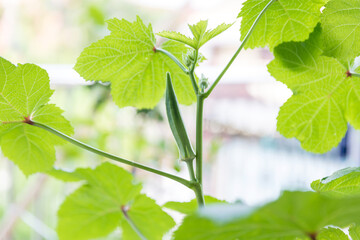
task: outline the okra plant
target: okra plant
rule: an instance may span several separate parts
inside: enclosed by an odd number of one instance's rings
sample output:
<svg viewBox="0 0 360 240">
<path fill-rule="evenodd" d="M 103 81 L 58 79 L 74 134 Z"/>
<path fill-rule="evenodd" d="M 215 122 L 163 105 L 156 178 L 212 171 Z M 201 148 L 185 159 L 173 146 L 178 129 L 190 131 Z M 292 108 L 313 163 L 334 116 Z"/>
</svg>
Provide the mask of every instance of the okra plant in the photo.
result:
<svg viewBox="0 0 360 240">
<path fill-rule="evenodd" d="M 356 57 L 360 55 L 360 0 L 246 0 L 238 17 L 241 18 L 241 44 L 217 78 L 208 80 L 205 76 L 197 76 L 196 68 L 205 59 L 201 54 L 201 47 L 213 38 L 230 28 L 233 24 L 222 24 L 213 29 L 208 29 L 206 20 L 190 25 L 191 37 L 172 31 L 165 31 L 154 34 L 151 25 L 145 25 L 139 16 L 134 22 L 114 18 L 108 21 L 109 35 L 85 48 L 79 57 L 74 68 L 85 80 L 111 83 L 111 91 L 114 101 L 120 108 L 130 106 L 140 109 L 155 107 L 165 93 L 166 111 L 170 127 L 179 150 L 179 156 L 188 169 L 190 175 L 187 179 L 107 153 L 72 138 L 73 128 L 62 115 L 62 110 L 48 101 L 52 93 L 46 71 L 33 64 L 13 64 L 1 57 L 0 80 L 0 143 L 3 154 L 15 163 L 26 175 L 42 172 L 68 182 L 82 182 L 81 186 L 67 197 L 59 209 L 57 231 L 60 239 L 90 239 L 107 236 L 117 228 L 122 229 L 122 238 L 126 240 L 147 239 L 152 240 L 163 239 L 166 233 L 176 240 L 188 239 L 201 240 L 266 239 L 271 240 L 304 239 L 360 239 L 360 168 L 349 168 L 341 170 L 326 178 L 313 182 L 311 186 L 316 191 L 300 192 L 284 192 L 278 200 L 263 206 L 250 208 L 243 205 L 226 203 L 209 196 L 204 196 L 202 176 L 203 105 L 244 48 L 268 47 L 274 55 L 274 59 L 267 67 L 272 76 L 292 90 L 293 94 L 281 108 L 277 120 L 277 130 L 287 138 L 297 138 L 304 149 L 316 153 L 323 153 L 337 146 L 346 133 L 348 124 L 360 129 L 360 78 L 359 67 Z M 169 202 L 161 206 L 141 192 L 141 185 L 135 182 L 131 173 L 108 161 L 95 168 L 78 168 L 73 173 L 54 168 L 55 156 L 54 146 L 70 142 L 76 146 L 100 156 L 150 172 L 177 182 L 193 191 L 196 198 L 189 202 Z M 192 145 L 180 113 L 179 104 L 191 105 L 196 102 L 196 143 Z M 185 215 L 179 226 L 163 208 L 175 210 Z M 156 36 L 169 39 L 159 46 L 156 43 Z"/>
</svg>

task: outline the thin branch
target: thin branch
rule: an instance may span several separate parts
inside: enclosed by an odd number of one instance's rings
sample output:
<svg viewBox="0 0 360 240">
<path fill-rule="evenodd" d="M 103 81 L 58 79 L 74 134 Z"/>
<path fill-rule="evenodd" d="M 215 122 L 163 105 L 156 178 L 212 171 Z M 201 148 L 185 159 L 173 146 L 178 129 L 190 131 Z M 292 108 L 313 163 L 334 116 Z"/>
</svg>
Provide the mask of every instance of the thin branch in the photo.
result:
<svg viewBox="0 0 360 240">
<path fill-rule="evenodd" d="M 181 68 L 184 73 L 188 74 L 189 72 L 185 66 L 172 54 L 169 52 L 163 49 L 159 48 L 155 48 L 155 51 L 160 52 L 167 56 L 171 59 Z"/>
<path fill-rule="evenodd" d="M 260 13 L 254 22 L 244 39 L 240 46 L 233 56 L 229 62 L 220 74 L 212 85 L 204 95 L 205 98 L 207 98 L 211 93 L 224 75 L 235 60 L 245 45 L 252 33 L 258 23 L 263 15 L 266 11 L 271 5 L 272 3 L 276 1 L 277 0 L 271 0 L 264 8 Z"/>
<path fill-rule="evenodd" d="M 191 68 L 188 73 L 192 83 L 195 94 L 197 95 L 199 94 L 199 90 L 195 77 L 195 69 L 198 61 L 199 55 L 198 57 L 199 53 L 198 50 L 194 50 L 195 52 L 195 58 L 193 63 L 192 64 Z"/>
<path fill-rule="evenodd" d="M 43 124 L 35 122 L 32 122 L 32 125 L 43 129 L 69 142 L 88 151 L 92 152 L 96 154 L 113 160 L 119 162 L 138 168 L 142 169 L 146 171 L 151 172 L 164 177 L 171 179 L 180 183 L 184 185 L 189 188 L 192 188 L 193 184 L 192 182 L 177 176 L 158 170 L 138 163 L 107 153 L 91 146 L 81 142 L 69 136 L 68 136 L 61 132 L 57 131 L 57 130 Z"/>
<path fill-rule="evenodd" d="M 358 73 L 350 72 L 350 76 L 359 77 L 360 77 L 360 74 Z"/>
</svg>

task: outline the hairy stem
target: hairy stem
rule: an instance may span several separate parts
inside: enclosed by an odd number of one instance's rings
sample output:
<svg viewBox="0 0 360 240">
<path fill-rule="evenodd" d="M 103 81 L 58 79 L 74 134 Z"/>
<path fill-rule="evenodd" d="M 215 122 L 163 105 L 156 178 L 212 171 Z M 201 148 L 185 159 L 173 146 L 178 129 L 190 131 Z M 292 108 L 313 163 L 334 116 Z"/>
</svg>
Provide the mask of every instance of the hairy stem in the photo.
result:
<svg viewBox="0 0 360 240">
<path fill-rule="evenodd" d="M 43 129 L 69 142 L 88 151 L 92 152 L 98 155 L 105 157 L 109 159 L 129 165 L 146 171 L 151 172 L 164 177 L 171 179 L 184 185 L 187 187 L 192 189 L 194 185 L 194 183 L 185 179 L 153 168 L 134 162 L 105 152 L 93 147 L 79 141 L 58 131 L 57 130 L 43 124 L 35 122 L 32 122 L 32 125 Z"/>
<path fill-rule="evenodd" d="M 268 8 L 270 7 L 272 3 L 276 1 L 277 0 L 271 0 L 264 8 L 260 13 L 256 19 L 248 32 L 245 37 L 241 44 L 235 53 L 226 66 L 220 74 L 216 79 L 215 81 L 204 95 L 206 99 L 209 96 L 219 82 L 230 67 L 237 57 L 245 45 L 252 33 L 259 21 Z"/>
<path fill-rule="evenodd" d="M 172 60 L 181 68 L 184 73 L 188 74 L 189 72 L 185 66 L 172 54 L 169 52 L 165 50 L 160 48 L 156 48 L 156 51 L 160 52 L 164 54 L 170 58 Z"/>
</svg>

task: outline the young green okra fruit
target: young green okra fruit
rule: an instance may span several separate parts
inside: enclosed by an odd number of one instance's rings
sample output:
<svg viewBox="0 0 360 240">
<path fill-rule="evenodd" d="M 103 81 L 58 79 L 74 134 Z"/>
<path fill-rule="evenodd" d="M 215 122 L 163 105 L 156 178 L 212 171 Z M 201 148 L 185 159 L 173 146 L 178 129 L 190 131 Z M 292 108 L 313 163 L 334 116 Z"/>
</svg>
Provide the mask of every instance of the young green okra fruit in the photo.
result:
<svg viewBox="0 0 360 240">
<path fill-rule="evenodd" d="M 192 161 L 196 156 L 193 149 L 189 138 L 183 122 L 177 99 L 172 83 L 170 73 L 167 73 L 167 77 L 166 96 L 165 100 L 166 106 L 166 111 L 170 127 L 177 144 L 180 154 L 180 159 L 183 161 Z"/>
</svg>

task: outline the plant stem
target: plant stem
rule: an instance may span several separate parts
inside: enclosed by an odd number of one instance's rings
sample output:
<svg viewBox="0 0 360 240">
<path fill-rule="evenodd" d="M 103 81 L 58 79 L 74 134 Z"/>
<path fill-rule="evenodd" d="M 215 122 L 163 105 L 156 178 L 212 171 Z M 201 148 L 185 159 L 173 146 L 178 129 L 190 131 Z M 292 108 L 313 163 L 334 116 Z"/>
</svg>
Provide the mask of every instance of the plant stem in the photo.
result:
<svg viewBox="0 0 360 240">
<path fill-rule="evenodd" d="M 264 8 L 260 13 L 256 19 L 248 32 L 245 37 L 241 44 L 229 62 L 220 74 L 216 79 L 215 81 L 204 95 L 206 99 L 209 96 L 221 79 L 224 75 L 235 60 L 245 45 L 252 33 L 262 16 L 275 0 L 271 0 Z"/>
<path fill-rule="evenodd" d="M 202 129 L 203 117 L 203 109 L 204 99 L 203 94 L 199 92 L 199 88 L 196 81 L 195 76 L 195 70 L 198 59 L 198 50 L 195 50 L 195 57 L 191 67 L 188 73 L 194 89 L 194 91 L 197 97 L 196 123 L 196 177 L 194 174 L 193 162 L 187 162 L 189 173 L 192 181 L 196 181 L 192 188 L 196 196 L 197 202 L 199 207 L 203 207 L 205 205 L 202 187 L 202 141 L 203 133 L 202 135 L 203 127 Z"/>
<path fill-rule="evenodd" d="M 189 72 L 187 68 L 171 53 L 165 50 L 160 48 L 156 48 L 156 51 L 160 52 L 164 54 L 174 61 L 182 70 L 184 73 L 188 74 Z"/>
<path fill-rule="evenodd" d="M 203 112 L 204 98 L 202 94 L 198 94 L 200 95 L 197 95 L 197 100 L 196 121 L 196 181 L 197 179 L 196 184 L 193 189 L 195 193 L 197 199 L 198 205 L 201 207 L 205 205 L 204 200 L 202 186 L 202 160 L 203 162 L 202 156 L 203 124 Z"/>
<path fill-rule="evenodd" d="M 198 202 L 199 207 L 203 207 L 205 206 L 204 195 L 202 191 L 202 187 L 200 183 L 197 181 L 195 176 L 194 169 L 193 161 L 187 161 L 186 163 L 189 171 L 190 179 L 195 183 L 193 186 L 192 190 L 194 191 L 196 198 L 197 204 Z"/>
<path fill-rule="evenodd" d="M 32 122 L 31 126 L 35 126 L 43 129 L 69 142 L 88 151 L 92 152 L 96 154 L 113 160 L 119 162 L 135 167 L 142 169 L 146 171 L 151 172 L 164 177 L 171 179 L 180 183 L 186 186 L 187 187 L 192 189 L 195 183 L 174 175 L 155 169 L 135 162 L 110 154 L 93 147 L 79 141 L 58 131 L 57 130 L 43 124 L 35 122 Z"/>
<path fill-rule="evenodd" d="M 201 184 L 197 182 L 197 183 L 193 185 L 193 188 L 192 188 L 196 196 L 197 202 L 199 207 L 204 207 L 205 205 L 204 197 L 203 193 L 202 186 Z"/>
<path fill-rule="evenodd" d="M 186 161 L 187 166 L 189 173 L 189 174 L 191 181 L 196 182 L 196 179 L 193 166 L 193 160 L 189 161 Z"/>
<path fill-rule="evenodd" d="M 202 188 L 202 132 L 203 112 L 203 108 L 204 98 L 202 94 L 203 93 L 199 93 L 199 88 L 196 81 L 195 74 L 195 70 L 198 59 L 198 50 L 195 50 L 195 58 L 189 71 L 185 67 L 177 58 L 167 51 L 160 48 L 156 50 L 161 52 L 169 57 L 187 74 L 188 74 L 192 83 L 194 91 L 197 96 L 197 104 L 196 127 L 196 177 L 194 173 L 193 162 L 191 161 L 187 161 L 187 165 L 192 185 L 191 189 L 194 191 L 198 204 L 200 207 L 204 206 L 204 198 Z"/>
<path fill-rule="evenodd" d="M 199 89 L 197 84 L 196 81 L 195 77 L 194 72 L 189 72 L 189 76 L 191 80 L 195 94 L 198 95 L 199 93 Z"/>
<path fill-rule="evenodd" d="M 198 95 L 197 98 L 196 122 L 196 178 L 200 185 L 202 185 L 202 153 L 203 133 L 203 113 L 204 99 L 203 95 Z"/>
<path fill-rule="evenodd" d="M 351 76 L 358 77 L 360 77 L 360 74 L 358 73 L 351 72 L 351 74 L 350 72 Z"/>
<path fill-rule="evenodd" d="M 194 161 L 186 161 L 189 172 L 190 178 L 196 184 L 194 184 L 192 189 L 194 192 L 196 196 L 197 201 L 199 206 L 201 207 L 205 206 L 203 193 L 202 191 L 202 187 L 200 183 L 197 180 L 194 173 L 193 162 Z"/>
<path fill-rule="evenodd" d="M 189 73 L 188 73 L 192 83 L 195 94 L 198 95 L 199 93 L 199 88 L 196 81 L 195 76 L 195 72 L 194 74 L 195 69 L 198 59 L 198 50 L 194 50 L 195 52 L 195 58 L 190 70 Z"/>
</svg>

